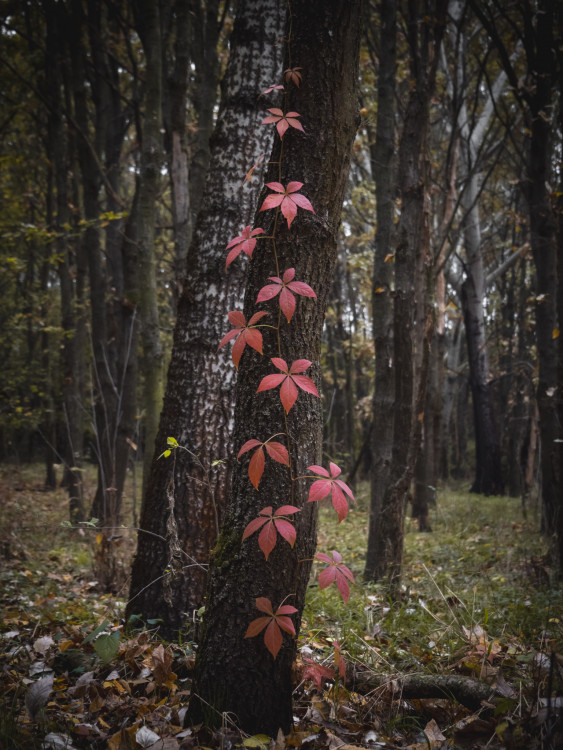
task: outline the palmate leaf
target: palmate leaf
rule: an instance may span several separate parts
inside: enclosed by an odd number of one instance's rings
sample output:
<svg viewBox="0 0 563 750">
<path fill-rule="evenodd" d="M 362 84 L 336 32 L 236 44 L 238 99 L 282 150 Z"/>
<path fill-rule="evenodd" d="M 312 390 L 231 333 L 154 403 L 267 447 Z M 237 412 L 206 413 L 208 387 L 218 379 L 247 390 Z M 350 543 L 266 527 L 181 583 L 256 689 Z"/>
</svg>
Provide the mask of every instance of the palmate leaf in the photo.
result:
<svg viewBox="0 0 563 750">
<path fill-rule="evenodd" d="M 318 575 L 319 588 L 322 589 L 329 587 L 332 583 L 336 583 L 337 588 L 344 602 L 348 602 L 350 591 L 348 581 L 354 583 L 355 579 L 348 567 L 342 563 L 342 556 L 338 552 L 333 550 L 332 557 L 324 553 L 316 553 L 315 559 L 328 564 Z"/>
<path fill-rule="evenodd" d="M 257 448 L 250 461 L 248 471 L 250 479 L 254 487 L 258 490 L 259 483 L 263 474 L 265 462 L 264 447 L 271 459 L 279 463 L 289 466 L 289 455 L 286 447 L 281 443 L 274 441 L 267 441 L 263 443 L 255 439 L 251 439 L 244 444 L 239 451 L 237 458 L 239 458 L 248 451 Z"/>
<path fill-rule="evenodd" d="M 259 292 L 256 302 L 258 303 L 272 299 L 279 294 L 280 296 L 279 301 L 280 307 L 288 322 L 290 322 L 295 310 L 297 304 L 293 293 L 312 298 L 316 298 L 316 294 L 310 286 L 304 282 L 294 281 L 295 271 L 294 267 L 285 271 L 282 278 L 276 277 L 269 277 L 269 280 L 275 283 L 264 286 Z"/>
<path fill-rule="evenodd" d="M 283 640 L 281 629 L 295 637 L 295 629 L 292 621 L 289 616 L 297 612 L 296 608 L 290 605 L 284 605 L 283 602 L 274 614 L 272 605 L 269 599 L 264 597 L 260 597 L 256 599 L 256 606 L 259 611 L 264 612 L 267 616 L 257 618 L 250 623 L 244 638 L 255 637 L 265 628 L 264 642 L 267 648 L 275 659 L 281 647 Z"/>
<path fill-rule="evenodd" d="M 219 349 L 234 338 L 235 340 L 232 351 L 232 358 L 237 370 L 244 349 L 247 344 L 261 354 L 263 353 L 263 340 L 261 332 L 255 326 L 261 318 L 269 314 L 263 311 L 254 314 L 250 319 L 247 324 L 243 313 L 239 311 L 230 311 L 228 314 L 229 321 L 235 327 L 223 337 L 217 349 Z"/>
<path fill-rule="evenodd" d="M 324 679 L 335 680 L 335 673 L 333 669 L 324 666 L 306 657 L 303 660 L 307 665 L 304 670 L 302 675 L 302 679 L 305 680 L 309 679 L 313 681 L 319 692 L 322 692 L 322 680 Z"/>
<path fill-rule="evenodd" d="M 250 226 L 246 226 L 242 231 L 240 236 L 233 238 L 227 245 L 227 249 L 230 249 L 226 261 L 226 269 L 236 258 L 242 251 L 251 258 L 257 241 L 255 236 L 265 232 L 262 228 L 257 228 L 252 230 Z"/>
<path fill-rule="evenodd" d="M 278 108 L 271 108 L 267 110 L 272 114 L 262 121 L 262 124 L 270 124 L 275 123 L 280 138 L 282 138 L 289 127 L 292 127 L 305 133 L 303 126 L 296 118 L 302 116 L 296 112 L 288 112 L 284 114 L 282 110 Z"/>
<path fill-rule="evenodd" d="M 330 462 L 330 472 L 320 466 L 316 465 L 309 466 L 308 470 L 314 472 L 316 476 L 310 477 L 316 479 L 310 488 L 308 502 L 313 502 L 323 500 L 330 492 L 332 504 L 338 515 L 339 523 L 346 517 L 348 510 L 348 503 L 345 494 L 352 500 L 355 500 L 353 493 L 348 486 L 341 480 L 337 478 L 341 473 L 341 469 L 334 463 Z"/>
<path fill-rule="evenodd" d="M 299 512 L 299 508 L 289 505 L 285 505 L 280 507 L 272 514 L 272 507 L 269 506 L 261 510 L 258 517 L 254 519 L 248 524 L 243 533 L 243 541 L 260 529 L 261 529 L 258 539 L 259 546 L 267 560 L 277 541 L 277 532 L 293 547 L 296 540 L 296 532 L 293 525 L 285 516 Z"/>
<path fill-rule="evenodd" d="M 309 377 L 298 374 L 303 372 L 312 364 L 309 360 L 303 359 L 295 360 L 289 369 L 285 360 L 278 358 L 272 358 L 271 361 L 284 374 L 276 374 L 265 376 L 258 387 L 257 392 L 261 392 L 272 389 L 280 385 L 280 399 L 287 414 L 297 399 L 299 388 L 317 397 L 319 397 L 316 387 L 313 382 Z"/>
<path fill-rule="evenodd" d="M 268 183 L 265 185 L 274 192 L 266 197 L 260 209 L 262 211 L 278 207 L 279 206 L 284 217 L 286 218 L 289 228 L 297 213 L 297 207 L 315 213 L 310 201 L 304 196 L 298 192 L 303 185 L 303 183 L 296 181 L 291 181 L 285 188 L 281 183 L 277 182 Z"/>
</svg>

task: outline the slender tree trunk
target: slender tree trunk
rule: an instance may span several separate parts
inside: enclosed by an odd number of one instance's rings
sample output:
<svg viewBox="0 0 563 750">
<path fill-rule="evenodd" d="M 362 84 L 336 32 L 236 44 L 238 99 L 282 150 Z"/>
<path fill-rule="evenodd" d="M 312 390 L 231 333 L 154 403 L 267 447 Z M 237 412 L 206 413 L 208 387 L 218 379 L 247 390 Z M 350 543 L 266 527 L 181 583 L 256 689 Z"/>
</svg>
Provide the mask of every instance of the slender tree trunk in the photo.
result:
<svg viewBox="0 0 563 750">
<path fill-rule="evenodd" d="M 187 93 L 190 58 L 189 33 L 190 23 L 189 0 L 178 0 L 174 7 L 174 61 L 168 61 L 167 49 L 171 46 L 169 39 L 166 43 L 163 56 L 165 94 L 163 102 L 163 118 L 165 130 L 165 145 L 171 189 L 171 199 L 174 239 L 174 297 L 176 304 L 181 293 L 186 271 L 186 261 L 192 229 L 190 218 L 188 152 L 186 132 Z"/>
<path fill-rule="evenodd" d="M 201 206 L 207 172 L 210 163 L 211 153 L 210 137 L 213 131 L 214 113 L 217 97 L 217 90 L 219 79 L 219 64 L 217 52 L 218 37 L 220 28 L 218 18 L 219 0 L 188 0 L 191 19 L 191 42 L 190 46 L 195 67 L 195 80 L 191 95 L 197 118 L 197 129 L 191 148 L 189 191 L 190 208 L 194 227 Z"/>
<path fill-rule="evenodd" d="M 83 4 L 76 0 L 69 16 L 70 29 L 69 36 L 74 112 L 70 125 L 76 137 L 76 149 L 82 180 L 82 201 L 87 226 L 82 237 L 81 257 L 87 259 L 90 285 L 91 340 L 92 354 L 91 390 L 93 409 L 93 447 L 98 463 L 98 485 L 91 512 L 102 528 L 102 540 L 96 551 L 96 574 L 103 588 L 110 590 L 115 586 L 116 566 L 114 529 L 120 524 L 121 500 L 127 465 L 129 445 L 134 433 L 135 411 L 135 367 L 134 290 L 130 287 L 136 273 L 127 257 L 134 253 L 127 238 L 123 239 L 117 227 L 108 228 L 104 247 L 99 226 L 101 183 L 105 184 L 109 210 L 123 203 L 116 199 L 119 182 L 119 157 L 125 129 L 119 98 L 117 67 L 108 51 L 106 35 L 108 31 L 107 7 L 96 0 L 88 0 L 86 16 Z M 86 33 L 96 65 L 88 69 L 85 63 Z M 94 100 L 94 112 L 88 105 L 89 96 Z M 128 278 L 124 270 L 126 266 L 130 269 Z M 94 127 L 89 126 L 94 113 Z M 89 80 L 87 71 L 93 74 Z"/>
<path fill-rule="evenodd" d="M 377 566 L 388 576 L 393 589 L 397 586 L 401 575 L 405 511 L 414 465 L 415 451 L 419 449 L 415 441 L 414 406 L 416 384 L 414 366 L 413 332 L 415 308 L 415 272 L 421 248 L 427 249 L 427 231 L 424 223 L 426 180 L 426 144 L 430 101 L 434 88 L 438 53 L 445 23 L 447 0 L 440 0 L 425 9 L 432 16 L 432 23 L 421 23 L 421 18 L 414 6 L 409 8 L 407 31 L 411 56 L 411 77 L 415 83 L 409 97 L 399 151 L 398 185 L 402 202 L 395 253 L 395 281 L 393 318 L 394 368 L 394 412 L 393 443 L 389 479 L 382 501 L 380 538 L 384 540 Z M 423 367 L 417 397 L 417 403 L 425 390 Z M 421 334 L 418 342 L 424 348 Z"/>
<path fill-rule="evenodd" d="M 267 466 L 257 495 L 250 487 L 247 461 L 242 461 L 235 469 L 228 514 L 214 554 L 207 597 L 203 637 L 198 652 L 189 718 L 196 721 L 209 710 L 208 720 L 220 724 L 222 712 L 228 711 L 243 730 L 250 733 L 263 732 L 275 737 L 279 727 L 286 733 L 292 724 L 291 671 L 296 651 L 296 640 L 286 637 L 274 662 L 260 638 L 243 638 L 249 623 L 256 617 L 255 598 L 268 597 L 276 609 L 286 596 L 297 609 L 294 622 L 297 634 L 316 540 L 316 514 L 311 504 L 305 504 L 309 483 L 292 480 L 321 458 L 322 418 L 319 399 L 302 392 L 285 420 L 278 390 L 256 394 L 261 378 L 272 373 L 271 356 L 282 356 L 290 363 L 305 356 L 314 362 L 308 373 L 318 383 L 322 327 L 337 253 L 337 233 L 347 180 L 351 147 L 357 123 L 357 73 L 361 20 L 360 2 L 333 0 L 313 0 L 291 5 L 291 24 L 286 32 L 291 57 L 286 57 L 286 67 L 301 66 L 304 79 L 300 87 L 290 86 L 284 108 L 300 113 L 306 133 L 287 133 L 283 140 L 283 156 L 277 139 L 267 177 L 284 184 L 296 180 L 304 182 L 302 193 L 310 199 L 316 214 L 300 211 L 289 231 L 279 216 L 276 233 L 277 264 L 269 241 L 254 254 L 245 299 L 245 317 L 254 313 L 257 293 L 272 273 L 294 267 L 297 279 L 306 280 L 318 294 L 317 301 L 300 300 L 290 326 L 280 319 L 279 332 L 264 327 L 264 358 L 246 351 L 240 362 L 235 415 L 235 450 L 251 437 L 263 440 L 278 432 L 290 436 L 291 470 L 278 464 Z M 288 502 L 303 508 L 295 517 L 297 540 L 293 549 L 279 541 L 267 563 L 254 538 L 242 543 L 243 529 L 267 503 L 277 507 Z M 273 211 L 257 217 L 268 236 L 273 228 Z M 277 300 L 268 305 L 274 325 L 278 317 Z"/>
<path fill-rule="evenodd" d="M 550 163 L 553 157 L 553 135 L 550 117 L 553 111 L 553 39 L 554 3 L 547 0 L 542 4 L 542 12 L 537 14 L 536 41 L 537 54 L 534 60 L 529 60 L 530 74 L 534 80 L 534 95 L 531 103 L 532 117 L 527 172 L 526 194 L 530 220 L 530 238 L 536 271 L 536 301 L 535 305 L 536 335 L 539 364 L 539 377 L 537 394 L 540 423 L 542 489 L 542 532 L 553 541 L 552 547 L 558 556 L 559 549 L 554 537 L 559 527 L 563 506 L 558 440 L 563 439 L 563 425 L 558 421 L 557 396 L 562 384 L 558 379 L 557 344 L 554 332 L 559 327 L 557 321 L 557 265 L 555 219 L 551 209 L 548 187 L 551 172 Z M 563 571 L 563 559 L 559 559 L 559 568 Z"/>
<path fill-rule="evenodd" d="M 217 352 L 217 346 L 228 326 L 227 313 L 241 306 L 246 274 L 246 256 L 238 257 L 225 274 L 226 244 L 254 219 L 259 187 L 256 177 L 243 186 L 244 174 L 256 163 L 262 153 L 270 151 L 274 132 L 261 124 L 268 101 L 257 96 L 280 75 L 284 4 L 279 0 L 246 0 L 240 3 L 231 42 L 231 53 L 223 85 L 221 109 L 212 141 L 212 159 L 202 204 L 188 258 L 188 271 L 179 305 L 172 352 L 155 456 L 165 451 L 167 437 L 172 436 L 186 449 L 176 452 L 173 458 L 152 461 L 141 513 L 141 531 L 133 568 L 128 612 L 162 620 L 161 631 L 172 638 L 204 601 L 206 568 L 223 516 L 233 468 L 232 441 L 235 375 L 227 347 Z M 177 531 L 166 531 L 174 521 Z M 260 243 L 254 252 L 261 253 Z"/>
<path fill-rule="evenodd" d="M 144 437 L 145 449 L 143 465 L 143 487 L 146 488 L 153 458 L 156 437 L 162 404 L 164 384 L 164 357 L 160 337 L 156 282 L 155 234 L 156 222 L 156 204 L 161 182 L 160 174 L 162 158 L 162 65 L 160 13 L 158 0 L 142 0 L 137 7 L 137 26 L 143 46 L 146 61 L 145 76 L 144 113 L 141 142 L 138 217 L 138 266 L 139 308 L 142 331 L 143 354 L 141 367 L 144 380 L 143 409 L 144 413 Z"/>
<path fill-rule="evenodd" d="M 489 122 L 494 110 L 494 105 L 504 86 L 507 75 L 501 73 L 490 93 L 476 124 L 472 128 L 466 102 L 467 90 L 465 69 L 467 49 L 465 32 L 463 26 L 466 5 L 465 0 L 457 0 L 451 4 L 451 14 L 456 26 L 458 54 L 456 68 L 458 102 L 454 102 L 456 122 L 460 135 L 460 178 L 465 182 L 460 204 L 463 211 L 463 235 L 466 260 L 464 267 L 466 278 L 461 287 L 461 301 L 465 322 L 470 380 L 474 414 L 476 457 L 475 478 L 470 492 L 492 495 L 502 494 L 504 490 L 501 466 L 501 446 L 490 385 L 489 359 L 484 309 L 486 285 L 482 248 L 479 203 L 481 175 L 477 168 Z"/>
<path fill-rule="evenodd" d="M 394 214 L 393 173 L 395 129 L 395 85 L 397 5 L 396 0 L 384 0 L 381 6 L 381 47 L 378 90 L 378 113 L 375 145 L 370 152 L 371 173 L 376 185 L 377 227 L 374 263 L 372 309 L 375 352 L 375 378 L 372 416 L 374 427 L 371 432 L 371 489 L 368 540 L 364 577 L 368 580 L 376 580 L 384 574 L 386 565 L 383 552 L 386 544 L 384 525 L 381 518 L 386 512 L 383 506 L 383 499 L 389 479 L 393 433 L 394 384 L 393 373 L 392 300 L 393 267 L 388 258 L 393 239 Z"/>
<path fill-rule="evenodd" d="M 50 161 L 53 167 L 56 196 L 56 225 L 59 237 L 57 242 L 60 259 L 58 268 L 61 297 L 61 322 L 64 333 L 62 349 L 62 376 L 64 443 L 63 455 L 64 465 L 63 483 L 69 495 L 69 512 L 71 524 L 85 520 L 85 513 L 81 465 L 83 453 L 83 391 L 82 363 L 85 352 L 86 319 L 83 308 L 85 279 L 83 264 L 76 261 L 67 241 L 65 226 L 69 226 L 72 216 L 69 208 L 68 173 L 71 158 L 70 137 L 66 134 L 63 125 L 63 90 L 64 82 L 61 68 L 68 60 L 66 40 L 66 13 L 56 5 L 46 4 L 45 13 L 47 28 L 47 67 L 49 71 L 50 93 L 50 103 L 48 137 Z"/>
</svg>

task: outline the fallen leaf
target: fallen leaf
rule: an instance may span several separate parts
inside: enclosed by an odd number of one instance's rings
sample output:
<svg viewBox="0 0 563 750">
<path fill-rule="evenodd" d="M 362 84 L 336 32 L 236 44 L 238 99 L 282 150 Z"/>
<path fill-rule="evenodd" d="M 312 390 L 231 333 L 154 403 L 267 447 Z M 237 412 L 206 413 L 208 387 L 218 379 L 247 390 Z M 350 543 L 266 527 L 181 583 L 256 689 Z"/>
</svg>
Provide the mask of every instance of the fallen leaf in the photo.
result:
<svg viewBox="0 0 563 750">
<path fill-rule="evenodd" d="M 54 675 L 51 674 L 41 678 L 30 686 L 26 694 L 25 703 L 30 719 L 34 722 L 38 713 L 46 704 L 53 687 L 54 679 Z"/>
</svg>

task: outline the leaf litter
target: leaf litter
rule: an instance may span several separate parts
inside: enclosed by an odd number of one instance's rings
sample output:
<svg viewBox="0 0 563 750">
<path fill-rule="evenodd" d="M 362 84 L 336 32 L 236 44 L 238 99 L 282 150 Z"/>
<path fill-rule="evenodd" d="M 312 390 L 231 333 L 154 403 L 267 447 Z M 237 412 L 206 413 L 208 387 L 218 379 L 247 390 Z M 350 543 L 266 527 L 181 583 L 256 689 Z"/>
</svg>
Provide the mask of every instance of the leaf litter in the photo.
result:
<svg viewBox="0 0 563 750">
<path fill-rule="evenodd" d="M 215 732 L 205 726 L 183 727 L 197 645 L 189 638 L 181 643 L 163 643 L 158 637 L 158 622 L 136 631 L 120 619 L 124 600 L 99 594 L 84 550 L 96 544 L 75 536 L 73 541 L 55 544 L 64 513 L 63 493 L 37 493 L 31 483 L 16 493 L 5 475 L 1 485 L 7 489 L 2 538 L 13 540 L 2 565 L 0 655 L 3 677 L 0 693 L 0 746 L 10 748 L 97 748 L 122 749 L 233 748 L 348 750 L 352 748 L 554 748 L 562 746 L 563 686 L 562 623 L 563 597 L 557 585 L 545 586 L 551 572 L 532 523 L 505 519 L 518 517 L 517 501 L 481 501 L 472 496 L 473 513 L 463 516 L 463 493 L 443 493 L 434 535 L 421 535 L 408 527 L 403 588 L 393 601 L 382 585 L 351 583 L 347 611 L 338 604 L 339 594 L 312 579 L 294 672 L 294 728 L 288 735 L 247 737 L 230 724 Z M 350 526 L 344 531 L 328 508 L 321 511 L 320 545 L 325 548 L 337 543 L 358 582 L 361 576 L 368 518 L 364 490 L 356 491 L 357 505 L 349 514 Z M 271 604 L 263 609 L 272 627 L 267 643 L 275 650 L 279 641 L 279 616 L 291 638 L 286 610 L 274 612 Z M 46 527 L 53 528 L 53 536 L 43 534 Z M 36 529 L 24 526 L 35 518 Z"/>
</svg>

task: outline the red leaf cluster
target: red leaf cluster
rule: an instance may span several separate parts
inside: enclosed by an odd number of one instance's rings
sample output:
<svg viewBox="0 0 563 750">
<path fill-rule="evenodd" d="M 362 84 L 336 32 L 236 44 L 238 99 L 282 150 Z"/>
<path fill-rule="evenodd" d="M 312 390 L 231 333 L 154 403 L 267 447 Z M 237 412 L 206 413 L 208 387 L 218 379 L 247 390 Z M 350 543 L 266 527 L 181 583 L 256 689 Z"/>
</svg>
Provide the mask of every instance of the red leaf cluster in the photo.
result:
<svg viewBox="0 0 563 750">
<path fill-rule="evenodd" d="M 294 281 L 295 271 L 294 267 L 285 271 L 282 278 L 276 277 L 269 277 L 269 280 L 275 283 L 264 286 L 259 292 L 257 299 L 257 303 L 269 300 L 280 294 L 279 302 L 280 307 L 286 318 L 288 323 L 290 322 L 295 310 L 297 304 L 293 293 L 312 298 L 316 298 L 316 294 L 310 286 L 304 282 Z"/>
<path fill-rule="evenodd" d="M 278 358 L 272 358 L 271 360 L 275 367 L 283 373 L 265 376 L 262 380 L 258 388 L 257 393 L 274 388 L 281 384 L 280 393 L 281 402 L 287 414 L 289 412 L 298 397 L 298 387 L 311 394 L 319 397 L 316 387 L 313 382 L 309 377 L 298 374 L 304 372 L 312 364 L 309 360 L 303 359 L 295 360 L 289 369 L 285 360 Z"/>
<path fill-rule="evenodd" d="M 260 211 L 271 209 L 279 206 L 283 215 L 286 218 L 289 228 L 296 215 L 298 207 L 315 213 L 310 201 L 304 196 L 298 192 L 304 184 L 297 181 L 291 181 L 285 188 L 280 182 L 272 182 L 265 185 L 275 192 L 267 196 L 262 205 Z"/>
<path fill-rule="evenodd" d="M 264 612 L 267 616 L 257 618 L 250 623 L 244 638 L 256 637 L 265 627 L 264 642 L 267 648 L 275 659 L 281 647 L 283 638 L 281 631 L 282 630 L 292 635 L 296 635 L 294 626 L 289 616 L 297 611 L 296 607 L 289 605 L 281 605 L 274 614 L 271 602 L 268 598 L 262 597 L 256 598 L 256 606 L 259 611 Z"/>
<path fill-rule="evenodd" d="M 264 230 L 261 228 L 257 228 L 252 230 L 250 226 L 246 226 L 242 231 L 240 236 L 234 238 L 228 243 L 227 248 L 228 249 L 232 248 L 227 257 L 225 269 L 236 259 L 241 252 L 246 253 L 250 259 L 257 243 L 256 235 L 263 234 Z M 252 172 L 257 165 L 256 164 L 251 171 Z"/>
<path fill-rule="evenodd" d="M 353 500 L 355 500 L 353 493 L 348 486 L 341 480 L 336 478 L 341 474 L 341 469 L 334 463 L 330 461 L 330 475 L 327 470 L 320 466 L 314 465 L 308 467 L 308 471 L 313 471 L 316 475 L 320 475 L 310 488 L 308 502 L 319 501 L 323 499 L 330 493 L 332 504 L 338 515 L 339 523 L 346 517 L 348 510 L 348 503 L 344 494 L 345 493 Z"/>
<path fill-rule="evenodd" d="M 232 358 L 237 370 L 243 350 L 247 344 L 253 348 L 261 354 L 263 353 L 263 339 L 260 331 L 254 327 L 257 322 L 268 313 L 262 311 L 255 314 L 251 317 L 247 324 L 243 313 L 239 311 L 232 311 L 228 313 L 229 322 L 235 327 L 224 336 L 217 349 L 219 349 L 235 337 L 236 339 L 232 352 Z"/>
<path fill-rule="evenodd" d="M 339 592 L 344 602 L 348 602 L 350 592 L 348 581 L 355 583 L 354 577 L 349 568 L 342 563 L 342 556 L 336 551 L 332 551 L 332 558 L 328 555 L 324 553 L 317 553 L 314 558 L 328 565 L 319 574 L 318 578 L 320 590 L 326 588 L 335 582 Z"/>
<path fill-rule="evenodd" d="M 280 138 L 283 138 L 283 136 L 289 127 L 292 127 L 301 131 L 301 132 L 305 132 L 303 126 L 296 118 L 302 116 L 295 112 L 289 112 L 284 114 L 282 110 L 278 108 L 271 108 L 267 110 L 272 114 L 262 121 L 262 124 L 268 124 L 275 123 Z"/>
<path fill-rule="evenodd" d="M 255 439 L 251 439 L 242 446 L 237 456 L 238 459 L 245 453 L 253 448 L 257 448 L 250 461 L 248 471 L 250 479 L 254 487 L 258 490 L 259 483 L 263 474 L 265 462 L 264 447 L 271 458 L 279 463 L 289 466 L 289 456 L 286 447 L 281 443 L 274 441 L 267 441 L 263 443 Z"/>
<path fill-rule="evenodd" d="M 294 526 L 284 517 L 287 515 L 297 513 L 300 509 L 294 506 L 288 505 L 280 506 L 273 514 L 271 505 L 259 511 L 259 516 L 251 521 L 247 526 L 243 534 L 243 542 L 259 529 L 261 529 L 258 540 L 259 546 L 267 560 L 277 541 L 277 531 L 293 548 L 296 538 L 296 532 Z"/>
</svg>

